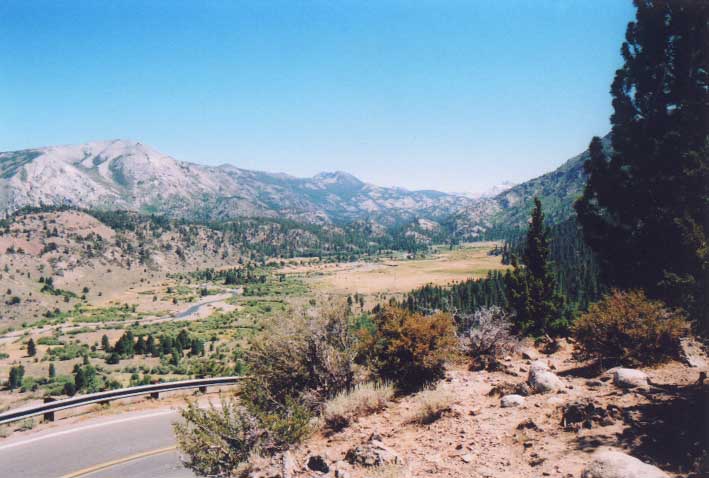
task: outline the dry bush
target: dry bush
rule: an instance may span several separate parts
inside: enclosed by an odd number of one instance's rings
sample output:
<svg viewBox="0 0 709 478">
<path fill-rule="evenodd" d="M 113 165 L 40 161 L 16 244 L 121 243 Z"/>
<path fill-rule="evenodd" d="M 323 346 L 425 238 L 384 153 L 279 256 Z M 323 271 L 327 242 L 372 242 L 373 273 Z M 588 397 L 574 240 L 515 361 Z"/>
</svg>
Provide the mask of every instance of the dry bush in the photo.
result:
<svg viewBox="0 0 709 478">
<path fill-rule="evenodd" d="M 414 423 L 424 424 L 428 424 L 437 420 L 442 416 L 444 412 L 449 411 L 451 406 L 455 400 L 454 395 L 449 391 L 437 388 L 422 391 L 416 394 L 414 407 L 410 421 Z"/>
<path fill-rule="evenodd" d="M 662 302 L 649 300 L 642 291 L 622 291 L 614 290 L 598 302 L 591 305 L 588 312 L 580 317 L 575 323 L 573 330 L 577 345 L 577 350 L 581 356 L 605 360 L 626 365 L 636 365 L 658 363 L 678 356 L 680 343 L 679 339 L 688 331 L 688 324 L 681 312 L 668 309 Z"/>
<path fill-rule="evenodd" d="M 179 448 L 187 458 L 186 465 L 202 476 L 229 476 L 238 467 L 244 465 L 255 452 L 271 455 L 284 450 L 306 437 L 312 429 L 311 419 L 325 401 L 343 390 L 351 389 L 354 382 L 353 360 L 355 355 L 355 339 L 351 331 L 351 317 L 345 307 L 327 309 L 315 319 L 304 316 L 283 319 L 272 323 L 253 343 L 246 356 L 246 364 L 250 377 L 242 386 L 238 404 L 235 400 L 224 400 L 221 408 L 201 409 L 190 403 L 181 414 L 185 421 L 175 425 Z"/>
<path fill-rule="evenodd" d="M 394 396 L 394 389 L 392 385 L 388 384 L 377 384 L 372 382 L 356 385 L 352 390 L 341 392 L 325 404 L 322 416 L 326 426 L 331 429 L 337 431 L 347 426 L 361 416 L 365 416 L 381 410 L 385 407 L 387 403 Z"/>
<path fill-rule="evenodd" d="M 463 340 L 465 351 L 474 361 L 474 368 L 481 369 L 492 368 L 499 358 L 509 354 L 515 350 L 518 345 L 518 340 L 512 333 L 512 323 L 507 313 L 501 307 L 494 306 L 480 308 L 474 313 L 463 318 L 464 323 L 469 324 L 469 328 L 465 331 Z"/>
<path fill-rule="evenodd" d="M 393 307 L 385 307 L 373 318 L 373 330 L 362 330 L 360 349 L 361 354 L 379 374 L 384 380 L 396 382 L 397 386 L 404 390 L 414 390 L 439 379 L 443 376 L 445 362 L 456 354 L 457 346 L 454 322 L 449 314 L 441 313 L 428 316 Z"/>
<path fill-rule="evenodd" d="M 351 322 L 352 318 L 346 307 L 331 307 L 315 318 L 303 316 L 274 321 L 253 343 L 246 355 L 248 373 L 253 377 L 245 388 L 245 394 L 264 408 L 269 408 L 268 402 L 283 404 L 289 399 L 296 399 L 303 402 L 312 410 L 319 410 L 324 402 L 341 391 L 351 389 L 355 383 L 354 360 L 356 353 L 356 338 L 352 331 Z"/>
</svg>

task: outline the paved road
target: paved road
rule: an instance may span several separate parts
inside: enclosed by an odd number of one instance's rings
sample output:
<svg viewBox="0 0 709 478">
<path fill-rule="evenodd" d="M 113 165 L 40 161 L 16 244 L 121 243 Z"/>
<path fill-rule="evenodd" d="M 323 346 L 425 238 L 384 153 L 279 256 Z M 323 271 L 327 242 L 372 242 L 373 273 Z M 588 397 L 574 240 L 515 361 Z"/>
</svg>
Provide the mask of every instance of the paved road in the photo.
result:
<svg viewBox="0 0 709 478">
<path fill-rule="evenodd" d="M 170 448 L 176 444 L 171 425 L 179 417 L 174 409 L 144 412 L 135 412 L 109 417 L 103 417 L 36 432 L 17 433 L 0 443 L 0 477 L 27 478 L 56 478 L 68 475 L 94 478 L 124 476 L 135 478 L 185 478 L 196 476 L 181 466 L 176 452 Z M 88 473 L 94 466 L 120 461 L 107 468 Z M 140 456 L 156 450 L 165 450 L 157 455 Z M 80 470 L 88 471 L 84 474 L 76 475 Z M 133 457 L 128 461 L 121 461 Z"/>
</svg>

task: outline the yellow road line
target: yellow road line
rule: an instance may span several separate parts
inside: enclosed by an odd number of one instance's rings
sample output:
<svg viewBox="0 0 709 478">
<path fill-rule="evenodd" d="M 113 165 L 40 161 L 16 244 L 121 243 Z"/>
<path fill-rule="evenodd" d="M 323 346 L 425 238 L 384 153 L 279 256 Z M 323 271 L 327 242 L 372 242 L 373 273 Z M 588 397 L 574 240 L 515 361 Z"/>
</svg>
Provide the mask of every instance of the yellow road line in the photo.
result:
<svg viewBox="0 0 709 478">
<path fill-rule="evenodd" d="M 176 445 L 139 453 L 100 464 L 95 465 L 64 475 L 59 478 L 75 478 L 99 471 L 108 468 L 131 461 L 150 456 L 161 454 L 176 449 Z"/>
</svg>

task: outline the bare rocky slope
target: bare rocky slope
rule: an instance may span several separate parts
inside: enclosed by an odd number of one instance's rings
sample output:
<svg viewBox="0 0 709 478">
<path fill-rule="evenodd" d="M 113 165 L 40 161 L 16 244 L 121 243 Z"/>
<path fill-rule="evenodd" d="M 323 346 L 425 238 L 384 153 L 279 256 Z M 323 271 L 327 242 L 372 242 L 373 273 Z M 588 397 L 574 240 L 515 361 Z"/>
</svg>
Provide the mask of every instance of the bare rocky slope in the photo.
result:
<svg viewBox="0 0 709 478">
<path fill-rule="evenodd" d="M 345 221 L 375 217 L 385 224 L 417 216 L 440 218 L 475 201 L 464 196 L 431 191 L 410 191 L 399 188 L 387 188 L 368 184 L 345 172 L 321 173 L 311 178 L 298 178 L 287 175 L 247 170 L 228 165 L 212 167 L 177 160 L 141 143 L 123 140 L 113 140 L 73 146 L 59 146 L 0 153 L 0 209 L 7 214 L 26 206 L 53 205 L 69 205 L 90 208 L 126 209 L 147 212 L 158 212 L 180 217 L 211 220 L 240 217 L 283 217 L 314 223 Z"/>
<path fill-rule="evenodd" d="M 314 476 L 345 478 L 383 477 L 516 478 L 556 477 L 561 478 L 636 478 L 703 477 L 708 470 L 702 462 L 702 447 L 706 414 L 704 407 L 707 391 L 700 374 L 706 371 L 706 356 L 702 354 L 701 367 L 675 361 L 652 368 L 597 371 L 586 363 L 579 363 L 572 357 L 573 345 L 565 341 L 556 353 L 548 355 L 529 347 L 505 359 L 504 371 L 472 371 L 463 366 L 451 366 L 437 391 L 440 412 L 423 424 L 412 419 L 431 398 L 424 399 L 425 392 L 395 398 L 381 411 L 359 419 L 339 432 L 319 431 L 303 444 L 283 457 L 257 464 L 253 477 L 308 478 Z M 630 382 L 623 379 L 636 376 L 638 380 Z"/>
<path fill-rule="evenodd" d="M 123 209 L 205 221 L 250 217 L 286 218 L 306 223 L 348 223 L 365 220 L 386 227 L 423 219 L 437 222 L 449 232 L 463 239 L 473 239 L 496 227 L 518 227 L 524 225 L 534 196 L 541 197 L 548 218 L 555 222 L 561 222 L 573 213 L 573 201 L 581 194 L 585 178 L 583 164 L 589 155 L 586 151 L 570 159 L 554 171 L 510 188 L 506 185 L 498 195 L 475 198 L 429 190 L 415 191 L 371 185 L 343 171 L 322 173 L 310 178 L 297 178 L 289 175 L 248 170 L 229 165 L 213 167 L 177 160 L 141 143 L 124 140 L 112 140 L 72 146 L 55 146 L 0 153 L 0 216 L 9 214 L 26 206 L 67 205 L 86 208 Z M 610 151 L 610 138 L 606 136 L 603 142 Z"/>
</svg>

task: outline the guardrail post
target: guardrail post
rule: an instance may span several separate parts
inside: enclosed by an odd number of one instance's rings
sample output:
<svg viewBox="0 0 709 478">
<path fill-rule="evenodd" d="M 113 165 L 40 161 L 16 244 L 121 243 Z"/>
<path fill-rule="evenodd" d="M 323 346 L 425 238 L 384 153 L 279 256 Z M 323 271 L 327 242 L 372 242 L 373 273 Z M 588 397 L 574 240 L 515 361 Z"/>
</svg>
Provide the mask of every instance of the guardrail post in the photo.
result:
<svg viewBox="0 0 709 478">
<path fill-rule="evenodd" d="M 207 386 L 200 386 L 198 389 L 200 393 L 205 394 L 207 393 Z"/>
<path fill-rule="evenodd" d="M 43 414 L 43 420 L 46 422 L 53 422 L 55 419 L 55 412 L 47 412 Z M 56 401 L 56 399 L 52 397 L 45 397 L 44 399 L 44 403 L 50 403 Z"/>
<path fill-rule="evenodd" d="M 150 394 L 150 398 L 153 399 L 159 399 L 159 392 L 151 392 Z"/>
</svg>

